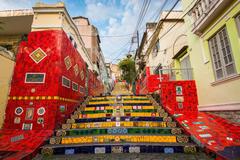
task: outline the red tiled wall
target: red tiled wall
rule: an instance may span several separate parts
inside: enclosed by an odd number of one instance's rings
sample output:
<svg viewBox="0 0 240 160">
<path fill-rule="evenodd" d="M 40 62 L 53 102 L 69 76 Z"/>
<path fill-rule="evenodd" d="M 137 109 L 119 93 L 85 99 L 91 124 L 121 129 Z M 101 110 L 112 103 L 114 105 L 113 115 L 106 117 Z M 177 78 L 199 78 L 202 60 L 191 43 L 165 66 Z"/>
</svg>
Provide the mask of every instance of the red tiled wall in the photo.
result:
<svg viewBox="0 0 240 160">
<path fill-rule="evenodd" d="M 20 99 L 14 100 L 11 98 L 8 102 L 6 110 L 4 128 L 7 129 L 22 129 L 22 123 L 33 123 L 33 129 L 52 129 L 64 121 L 74 110 L 85 95 L 79 91 L 72 91 L 72 82 L 70 88 L 62 87 L 62 75 L 77 83 L 80 86 L 85 86 L 85 80 L 86 70 L 85 63 L 78 52 L 73 46 L 64 31 L 58 30 L 49 30 L 47 31 L 43 31 L 31 32 L 28 36 L 28 41 L 21 43 L 19 49 L 16 59 L 16 63 L 12 80 L 10 95 L 8 96 L 12 97 L 27 96 L 28 100 Z M 25 84 L 25 74 L 28 72 L 41 72 L 46 73 L 45 83 L 41 84 Z M 37 64 L 30 58 L 30 54 L 39 47 L 48 55 L 45 58 Z M 34 108 L 33 120 L 26 120 L 26 108 Z M 64 61 L 65 56 L 70 56 L 72 67 L 67 71 Z M 69 99 L 76 100 L 76 102 L 69 102 L 57 99 L 53 100 L 53 96 L 63 97 Z M 44 115 L 40 116 L 37 113 L 37 108 L 44 107 L 46 111 Z M 23 113 L 20 115 L 15 115 L 15 109 L 20 106 L 24 109 Z M 75 76 L 73 67 L 75 64 L 79 64 L 79 74 Z M 37 118 L 42 117 L 44 118 L 44 124 L 37 124 Z M 20 117 L 20 124 L 14 124 L 15 117 Z M 41 100 L 41 96 L 51 96 L 51 99 Z M 32 97 L 40 96 L 40 100 L 33 100 L 29 98 Z M 59 106 L 65 106 L 65 110 L 60 112 Z M 80 73 L 81 69 L 85 77 L 81 80 Z M 31 92 L 34 87 L 35 92 Z"/>
</svg>

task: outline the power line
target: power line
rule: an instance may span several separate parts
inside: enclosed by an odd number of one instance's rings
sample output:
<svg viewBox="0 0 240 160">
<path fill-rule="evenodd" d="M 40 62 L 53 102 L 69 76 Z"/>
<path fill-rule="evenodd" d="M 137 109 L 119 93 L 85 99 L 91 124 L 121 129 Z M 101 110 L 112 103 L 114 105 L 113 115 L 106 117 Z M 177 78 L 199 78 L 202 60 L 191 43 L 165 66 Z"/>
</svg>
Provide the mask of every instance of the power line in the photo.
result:
<svg viewBox="0 0 240 160">
<path fill-rule="evenodd" d="M 115 58 L 112 59 L 111 63 L 121 56 L 123 51 L 127 48 L 125 47 L 129 45 L 128 44 L 131 42 L 129 41 L 126 43 L 120 48 L 116 51 L 114 51 L 118 53 L 116 57 L 115 55 Z"/>
<path fill-rule="evenodd" d="M 144 0 L 143 5 L 142 3 L 142 7 L 139 14 L 135 29 L 133 33 L 134 35 L 136 34 L 138 29 L 142 22 L 147 12 L 151 2 L 151 0 Z M 132 48 L 132 46 L 134 42 L 131 42 L 129 49 L 128 53 L 129 52 L 130 52 Z M 133 35 L 132 40 L 134 37 Z"/>
<path fill-rule="evenodd" d="M 160 19 L 157 25 L 158 27 L 158 25 L 162 25 L 164 20 L 166 20 L 166 19 L 176 6 L 180 0 L 177 0 L 175 3 L 167 13 L 165 17 L 164 16 L 163 21 L 160 21 Z M 155 34 L 157 30 L 157 27 L 153 34 L 149 37 L 148 41 L 152 39 Z"/>
<path fill-rule="evenodd" d="M 176 21 L 164 34 L 159 37 L 159 39 L 160 39 L 167 35 L 167 33 L 168 33 L 181 21 Z M 179 19 L 183 19 L 188 13 L 187 11 L 186 13 L 179 17 L 177 18 Z M 193 3 L 195 3 L 193 0 L 192 3 L 191 3 L 184 9 L 186 10 L 190 7 L 191 7 Z M 151 40 L 154 34 L 154 32 L 151 37 L 148 39 Z M 175 6 L 178 4 L 179 0 L 175 3 Z M 164 20 L 167 18 L 165 17 L 163 20 Z"/>
<path fill-rule="evenodd" d="M 94 37 L 98 36 L 102 38 L 113 38 L 117 37 L 115 38 L 122 37 L 128 37 L 133 35 L 132 32 L 131 34 L 117 35 L 86 35 L 80 34 L 80 36 L 85 37 Z"/>
</svg>

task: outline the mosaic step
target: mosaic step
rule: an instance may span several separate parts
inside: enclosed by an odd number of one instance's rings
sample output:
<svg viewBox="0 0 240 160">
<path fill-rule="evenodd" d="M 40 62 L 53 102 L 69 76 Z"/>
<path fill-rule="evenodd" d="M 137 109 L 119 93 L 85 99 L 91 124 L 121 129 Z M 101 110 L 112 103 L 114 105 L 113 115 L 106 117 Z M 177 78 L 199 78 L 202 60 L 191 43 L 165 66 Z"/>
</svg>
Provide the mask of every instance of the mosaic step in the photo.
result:
<svg viewBox="0 0 240 160">
<path fill-rule="evenodd" d="M 132 128 L 133 127 L 127 128 L 116 127 L 114 128 L 104 128 L 96 129 L 98 128 L 86 129 L 79 129 L 61 130 L 57 130 L 55 136 L 59 137 L 62 136 L 76 136 L 81 135 L 79 136 L 86 135 L 95 135 L 114 134 L 175 134 L 181 134 L 182 132 L 181 128 L 148 128 L 144 127 Z"/>
<path fill-rule="evenodd" d="M 123 121 L 117 122 L 113 121 L 115 122 L 96 122 L 98 123 L 92 122 L 82 123 L 64 124 L 62 125 L 62 129 L 76 129 L 93 128 L 105 128 L 122 127 L 166 127 L 175 128 L 177 126 L 176 123 L 177 122 L 153 122 L 145 121 L 147 122 L 141 121 L 134 121 L 136 122 L 129 121 L 131 122 Z"/>
<path fill-rule="evenodd" d="M 123 112 L 131 113 L 138 112 L 145 112 L 150 113 L 148 112 L 152 113 L 157 112 L 157 109 L 119 109 Z M 102 110 L 91 110 L 85 111 L 87 110 L 82 111 L 81 114 L 88 114 L 103 113 L 112 113 L 116 112 L 116 109 L 112 109 L 108 110 L 104 109 L 106 110 L 100 109 Z"/>
<path fill-rule="evenodd" d="M 71 118 L 66 120 L 66 124 L 63 124 L 61 129 L 56 130 L 54 136 L 48 140 L 49 145 L 45 145 L 42 149 L 42 155 L 63 154 L 97 153 L 134 153 L 132 152 L 141 153 L 155 153 L 153 152 L 162 153 L 194 153 L 197 151 L 197 147 L 192 142 L 189 136 L 184 134 L 181 128 L 177 128 L 177 123 L 172 121 L 173 120 L 163 108 L 153 103 L 145 96 L 124 96 L 120 97 L 111 96 L 109 97 L 92 97 L 85 106 L 78 109 L 71 115 Z"/>
<path fill-rule="evenodd" d="M 92 106 L 107 105 L 111 105 L 116 103 L 118 101 L 114 101 L 112 100 L 110 101 L 98 101 L 96 102 L 90 101 L 87 106 Z M 151 104 L 150 100 L 145 100 L 141 101 L 135 100 L 125 100 L 121 103 L 126 104 L 133 104 L 131 105 L 137 104 L 141 104 L 146 105 L 147 103 L 147 105 Z"/>
<path fill-rule="evenodd" d="M 112 117 L 117 115 L 118 114 L 122 115 L 120 116 L 133 117 L 159 117 L 160 115 L 159 113 L 151 112 L 134 112 L 136 113 L 132 112 L 134 113 L 128 112 L 130 113 L 123 113 L 125 112 L 121 113 L 98 113 L 94 114 L 96 113 L 92 114 L 79 114 L 77 118 L 79 119 L 86 118 L 95 118 L 108 117 Z"/>
<path fill-rule="evenodd" d="M 122 99 L 148 99 L 148 97 L 146 96 L 121 96 Z M 112 99 L 116 99 L 116 96 L 106 96 L 104 97 L 92 97 L 91 100 L 99 100 Z"/>
<path fill-rule="evenodd" d="M 68 118 L 67 123 L 73 123 L 90 122 L 104 122 L 121 121 L 161 121 L 159 122 L 163 121 L 167 121 L 167 120 L 164 119 L 168 119 L 169 122 L 170 120 L 171 122 L 170 118 L 172 117 L 167 118 L 159 117 L 116 117 L 118 118 L 114 117 L 104 117 L 102 118 L 87 118 L 69 119 Z"/>
<path fill-rule="evenodd" d="M 102 110 L 111 110 L 115 109 L 120 108 L 120 107 L 114 106 L 103 106 L 101 107 L 87 107 L 83 110 L 85 111 L 89 111 Z M 137 110 L 144 109 L 142 110 L 147 109 L 154 109 L 157 107 L 153 106 L 138 106 L 134 105 L 136 106 L 122 106 L 121 105 L 121 109 L 127 110 L 127 109 L 131 110 L 129 109 L 135 109 Z"/>
<path fill-rule="evenodd" d="M 108 116 L 110 117 L 97 118 L 99 117 L 91 118 L 85 118 L 87 117 L 81 118 L 77 117 L 77 119 L 71 118 L 72 119 L 67 119 L 67 123 L 73 123 L 90 122 L 104 122 L 121 121 L 128 121 L 126 122 L 131 121 L 154 121 L 167 122 L 171 122 L 172 120 L 172 118 L 170 117 L 138 117 L 140 116 L 136 117 L 131 117 L 127 116 L 123 117 L 114 117 Z"/>
<path fill-rule="evenodd" d="M 90 100 L 90 102 L 94 102 L 109 101 L 116 100 L 116 96 L 115 98 L 108 98 L 98 99 L 94 99 L 94 98 Z M 147 98 L 122 98 L 123 101 L 127 101 L 131 100 L 136 101 L 146 101 L 150 100 L 146 97 Z"/>
<path fill-rule="evenodd" d="M 198 152 L 198 148 L 194 145 L 190 143 L 183 144 L 177 143 L 171 143 L 151 144 L 145 144 L 137 143 L 139 144 L 130 143 L 122 145 L 118 144 L 113 144 L 101 145 L 97 144 L 71 145 L 47 145 L 43 147 L 41 151 L 42 155 L 48 156 L 51 155 L 70 155 L 83 153 L 86 154 L 98 154 L 103 153 L 101 154 L 108 153 L 164 153 L 168 154 L 177 153 L 194 153 Z"/>
<path fill-rule="evenodd" d="M 185 135 L 170 135 L 172 134 L 166 135 L 147 135 L 149 134 L 143 135 L 130 135 L 132 134 L 124 135 L 121 134 L 117 135 L 107 135 L 85 136 L 76 136 L 58 137 L 54 137 L 50 138 L 49 143 L 52 144 L 77 144 L 96 143 L 105 143 L 103 144 L 112 143 L 178 143 L 188 143 L 189 141 L 189 137 Z"/>
</svg>

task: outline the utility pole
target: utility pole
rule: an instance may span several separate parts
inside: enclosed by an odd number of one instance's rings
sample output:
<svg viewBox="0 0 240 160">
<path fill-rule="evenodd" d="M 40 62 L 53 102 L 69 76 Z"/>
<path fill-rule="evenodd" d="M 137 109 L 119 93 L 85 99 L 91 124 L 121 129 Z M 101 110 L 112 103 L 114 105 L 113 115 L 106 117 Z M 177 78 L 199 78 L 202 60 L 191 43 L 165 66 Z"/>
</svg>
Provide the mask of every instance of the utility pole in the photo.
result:
<svg viewBox="0 0 240 160">
<path fill-rule="evenodd" d="M 139 48 L 139 31 L 137 29 L 137 44 L 138 48 L 137 49 Z"/>
</svg>

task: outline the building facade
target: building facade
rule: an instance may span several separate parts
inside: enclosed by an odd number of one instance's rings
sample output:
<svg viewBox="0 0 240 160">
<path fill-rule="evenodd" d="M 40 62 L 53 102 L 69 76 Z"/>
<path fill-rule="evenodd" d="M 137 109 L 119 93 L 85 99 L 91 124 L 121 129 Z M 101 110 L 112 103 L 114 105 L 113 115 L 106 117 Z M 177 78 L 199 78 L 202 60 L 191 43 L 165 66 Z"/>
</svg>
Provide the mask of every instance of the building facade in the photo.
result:
<svg viewBox="0 0 240 160">
<path fill-rule="evenodd" d="M 101 43 L 98 30 L 94 25 L 90 24 L 89 19 L 85 17 L 79 16 L 77 17 L 73 17 L 73 20 L 77 27 L 79 31 L 86 48 L 87 48 L 88 53 L 91 60 L 93 64 L 95 72 L 99 75 L 99 77 L 104 83 L 105 93 L 106 93 L 110 90 L 109 85 L 109 81 L 107 75 L 107 69 L 105 64 L 105 60 L 101 49 L 100 43 Z"/>
<path fill-rule="evenodd" d="M 240 2 L 237 0 L 197 0 L 199 1 L 191 0 L 183 0 L 182 3 L 184 12 L 186 15 L 184 19 L 187 30 L 188 51 L 190 60 L 194 73 L 194 78 L 196 81 L 198 91 L 199 105 L 199 111 L 231 111 L 236 112 L 240 110 L 240 85 L 240 56 L 239 52 L 240 48 Z M 239 121 L 239 114 L 234 116 L 238 116 Z"/>
<path fill-rule="evenodd" d="M 191 68 L 190 60 L 186 53 L 188 48 L 187 41 L 186 28 L 183 17 L 183 12 L 179 11 L 174 11 L 170 12 L 164 11 L 161 15 L 158 23 L 147 23 L 145 32 L 142 39 L 140 46 L 136 55 L 136 59 L 137 63 L 136 68 L 140 68 L 143 70 L 141 71 L 138 69 L 138 73 L 145 72 L 142 68 L 148 67 L 151 74 L 159 74 L 159 71 L 166 73 L 171 73 L 173 80 L 188 80 L 193 78 Z"/>
<path fill-rule="evenodd" d="M 5 69 L 1 71 L 0 80 L 0 84 L 2 89 L 0 95 L 1 95 L 0 104 L 1 104 L 0 109 L 0 125 L 1 127 L 4 117 L 5 110 L 7 103 L 7 96 L 8 96 L 15 62 L 15 58 L 17 54 L 20 42 L 24 41 L 28 41 L 28 34 L 36 31 L 49 31 L 53 30 L 60 31 L 64 31 L 67 35 L 75 49 L 81 56 L 85 63 L 80 69 L 75 71 L 81 73 L 82 69 L 87 65 L 88 74 L 84 74 L 84 77 L 88 77 L 85 81 L 86 83 L 80 87 L 84 88 L 80 92 L 88 92 L 89 95 L 94 94 L 99 94 L 97 90 L 101 87 L 101 83 L 103 79 L 107 79 L 104 83 L 108 83 L 107 72 L 104 60 L 103 54 L 101 53 L 98 55 L 99 59 L 95 58 L 95 60 L 89 52 L 95 50 L 90 47 L 97 46 L 97 50 L 101 52 L 101 49 L 99 45 L 100 40 L 99 37 L 95 40 L 94 45 L 87 48 L 84 40 L 79 31 L 74 19 L 71 18 L 66 9 L 64 3 L 59 2 L 59 3 L 51 5 L 41 3 L 37 3 L 32 9 L 26 10 L 14 10 L 0 11 L 0 32 L 0 62 L 1 68 Z M 104 90 L 109 90 L 107 86 Z M 93 74 L 97 73 L 98 77 Z M 95 65 L 99 62 L 99 66 Z M 98 30 L 95 28 L 96 32 Z M 74 69 L 76 68 L 74 65 Z"/>
</svg>

